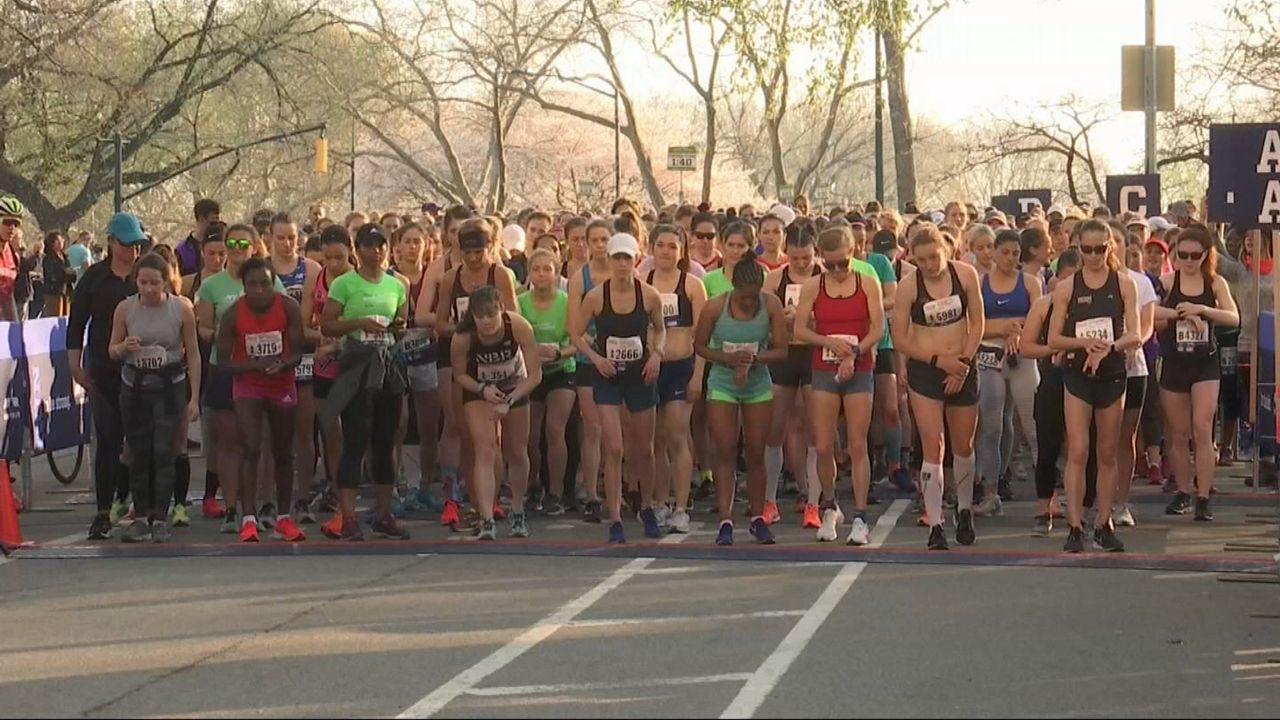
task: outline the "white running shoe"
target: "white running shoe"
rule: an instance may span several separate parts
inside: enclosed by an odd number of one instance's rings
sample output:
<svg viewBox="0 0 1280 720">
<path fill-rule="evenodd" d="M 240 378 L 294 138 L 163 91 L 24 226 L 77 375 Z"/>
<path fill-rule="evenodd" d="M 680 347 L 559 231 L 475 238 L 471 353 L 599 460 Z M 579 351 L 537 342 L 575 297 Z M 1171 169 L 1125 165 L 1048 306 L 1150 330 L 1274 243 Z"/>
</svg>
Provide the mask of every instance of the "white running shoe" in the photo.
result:
<svg viewBox="0 0 1280 720">
<path fill-rule="evenodd" d="M 974 509 L 974 514 L 979 516 L 988 517 L 995 517 L 1001 515 L 1003 503 L 997 494 L 992 493 L 986 496 Z"/>
<path fill-rule="evenodd" d="M 654 511 L 659 527 L 667 527 L 669 521 L 673 513 L 670 507 L 664 503 L 656 508 Z"/>
<path fill-rule="evenodd" d="M 843 521 L 844 517 L 842 512 L 838 507 L 825 509 L 821 510 L 821 523 L 817 533 L 817 540 L 820 542 L 832 542 L 837 539 L 838 531 L 838 527 Z"/>
<path fill-rule="evenodd" d="M 690 532 L 690 518 L 688 512 L 683 510 L 678 510 L 673 513 L 667 521 L 666 526 L 669 533 L 686 534 Z"/>
<path fill-rule="evenodd" d="M 1124 504 L 1113 514 L 1114 524 L 1119 527 L 1136 527 L 1136 522 L 1129 504 Z"/>
<path fill-rule="evenodd" d="M 863 546 L 868 544 L 870 539 L 870 530 L 864 519 L 856 516 L 853 522 L 846 544 L 852 546 Z"/>
</svg>

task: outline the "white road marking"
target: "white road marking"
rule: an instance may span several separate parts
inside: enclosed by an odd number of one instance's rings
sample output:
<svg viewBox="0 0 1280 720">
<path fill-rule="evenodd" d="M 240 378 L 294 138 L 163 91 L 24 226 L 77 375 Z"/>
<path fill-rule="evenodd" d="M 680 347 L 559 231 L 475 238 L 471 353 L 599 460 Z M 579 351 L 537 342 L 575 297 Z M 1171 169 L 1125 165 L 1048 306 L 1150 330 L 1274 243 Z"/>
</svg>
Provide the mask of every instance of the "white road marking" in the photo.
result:
<svg viewBox="0 0 1280 720">
<path fill-rule="evenodd" d="M 1280 647 L 1275 647 L 1271 648 L 1265 648 L 1241 650 L 1235 651 L 1233 655 L 1240 656 L 1265 655 L 1270 654 L 1280 654 Z"/>
<path fill-rule="evenodd" d="M 1159 574 L 1151 576 L 1151 580 L 1170 580 L 1193 579 L 1199 579 L 1218 576 L 1221 573 L 1213 572 L 1187 572 L 1183 573 Z"/>
<path fill-rule="evenodd" d="M 1268 669 L 1273 670 L 1280 669 L 1280 664 L 1267 662 L 1269 663 L 1243 664 L 1232 664 L 1230 669 L 1234 672 Z"/>
<path fill-rule="evenodd" d="M 652 557 L 641 557 L 630 561 L 585 593 L 568 602 L 527 630 L 477 663 L 437 688 L 400 714 L 398 718 L 427 718 L 438 712 L 460 696 L 473 690 L 481 681 L 500 670 L 564 627 L 576 617 L 654 561 Z M 681 543 L 686 535 L 669 535 L 660 541 L 661 544 Z"/>
<path fill-rule="evenodd" d="M 802 610 L 780 610 L 778 611 L 768 611 L 676 617 L 626 618 L 603 619 L 593 620 L 576 620 L 566 624 L 573 628 L 674 623 L 744 620 L 803 616 L 806 611 Z"/>
<path fill-rule="evenodd" d="M 773 652 L 757 669 L 727 708 L 721 713 L 721 718 L 751 718 L 770 695 L 782 677 L 811 641 L 827 618 L 866 567 L 868 563 L 859 562 L 845 564 L 814 603 Z M 872 532 L 868 548 L 878 548 L 884 543 L 909 504 L 908 500 L 896 500 L 878 520 Z"/>
<path fill-rule="evenodd" d="M 752 676 L 748 673 L 730 673 L 716 675 L 628 680 L 571 684 L 511 686 L 473 689 L 466 691 L 466 696 L 497 697 L 543 694 L 553 694 L 577 692 L 593 692 L 612 689 L 643 688 L 670 686 L 683 686 L 727 682 L 741 682 L 747 680 Z"/>
</svg>

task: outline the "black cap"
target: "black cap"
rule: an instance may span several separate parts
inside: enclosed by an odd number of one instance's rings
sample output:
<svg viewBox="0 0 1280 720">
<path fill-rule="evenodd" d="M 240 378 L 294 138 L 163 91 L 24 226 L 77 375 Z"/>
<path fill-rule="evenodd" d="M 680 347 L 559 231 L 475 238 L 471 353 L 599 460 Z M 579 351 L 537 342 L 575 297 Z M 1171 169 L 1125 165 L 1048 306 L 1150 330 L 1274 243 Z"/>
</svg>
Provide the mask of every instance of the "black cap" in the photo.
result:
<svg viewBox="0 0 1280 720">
<path fill-rule="evenodd" d="M 388 239 L 382 226 L 377 223 L 370 222 L 360 227 L 356 234 L 355 243 L 357 246 L 364 245 L 388 244 Z"/>
<path fill-rule="evenodd" d="M 872 247 L 873 251 L 881 254 L 890 255 L 897 250 L 897 237 L 891 230 L 883 229 L 876 232 L 872 239 Z"/>
</svg>

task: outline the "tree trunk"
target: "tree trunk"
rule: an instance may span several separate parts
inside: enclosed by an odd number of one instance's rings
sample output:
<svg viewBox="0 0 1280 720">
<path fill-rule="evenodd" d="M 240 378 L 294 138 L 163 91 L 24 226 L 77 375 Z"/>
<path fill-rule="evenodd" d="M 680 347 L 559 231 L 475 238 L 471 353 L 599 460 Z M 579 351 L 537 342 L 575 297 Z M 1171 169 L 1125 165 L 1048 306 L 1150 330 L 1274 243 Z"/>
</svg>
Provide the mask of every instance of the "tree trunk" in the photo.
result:
<svg viewBox="0 0 1280 720">
<path fill-rule="evenodd" d="M 705 148 L 703 161 L 702 184 L 700 198 L 702 203 L 710 203 L 712 186 L 712 169 L 713 161 L 717 151 L 716 112 L 714 99 L 705 103 L 706 126 L 705 131 Z"/>
<path fill-rule="evenodd" d="M 775 193 L 779 202 L 785 203 L 790 201 L 792 197 L 783 197 L 783 189 L 787 184 L 786 170 L 783 158 L 783 151 L 780 136 L 780 121 L 774 118 L 766 118 L 766 126 L 769 138 Z"/>
<path fill-rule="evenodd" d="M 890 123 L 893 135 L 896 182 L 896 197 L 899 208 L 918 199 L 913 145 L 914 141 L 906 82 L 905 59 L 899 32 L 889 31 L 880 34 L 884 49 L 887 94 Z"/>
</svg>

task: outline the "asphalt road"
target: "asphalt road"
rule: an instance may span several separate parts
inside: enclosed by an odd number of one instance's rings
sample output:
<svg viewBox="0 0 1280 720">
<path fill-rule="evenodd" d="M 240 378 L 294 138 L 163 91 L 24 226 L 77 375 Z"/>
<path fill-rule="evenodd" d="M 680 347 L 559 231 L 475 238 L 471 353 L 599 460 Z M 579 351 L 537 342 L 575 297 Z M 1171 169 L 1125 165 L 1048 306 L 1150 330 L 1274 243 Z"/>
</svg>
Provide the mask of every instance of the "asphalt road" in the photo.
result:
<svg viewBox="0 0 1280 720">
<path fill-rule="evenodd" d="M 878 554 L 816 544 L 789 514 L 774 548 L 750 547 L 742 527 L 738 547 L 715 550 L 711 517 L 700 512 L 695 534 L 645 546 L 633 522 L 627 556 L 605 556 L 602 528 L 567 519 L 535 518 L 532 539 L 481 548 L 422 519 L 409 522 L 416 538 L 408 545 L 366 543 L 357 554 L 314 533 L 302 549 L 268 542 L 246 550 L 215 534 L 212 522 L 199 520 L 159 556 L 155 546 L 121 552 L 114 541 L 89 548 L 80 541 L 90 510 L 23 515 L 24 531 L 37 545 L 0 564 L 0 716 L 145 716 L 734 717 L 997 716 L 1276 717 L 1280 699 L 1280 586 L 1220 581 L 1222 562 L 1262 565 L 1271 556 L 1222 552 L 1225 542 L 1262 542 L 1275 535 L 1275 526 L 1246 523 L 1246 515 L 1268 512 L 1269 499 L 1246 495 L 1237 479 L 1228 479 L 1211 526 L 1159 515 L 1159 497 L 1143 498 L 1137 529 L 1123 534 L 1132 552 L 1061 565 L 1062 530 L 1046 541 L 1029 536 L 1031 503 L 1012 502 L 1002 518 L 980 520 L 977 547 L 925 556 L 925 535 L 900 501 L 875 508 Z M 51 507 L 69 497 L 38 481 L 37 507 Z"/>
</svg>

